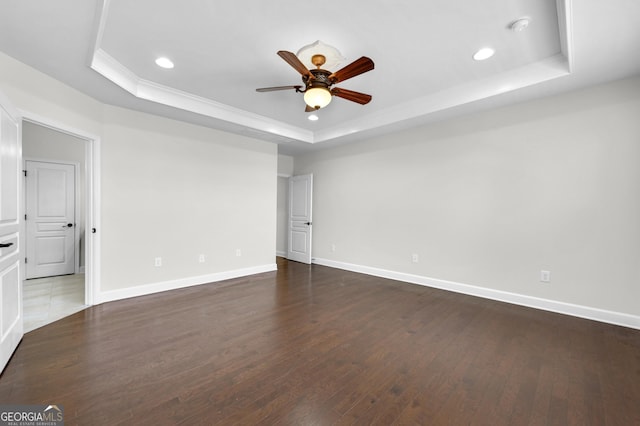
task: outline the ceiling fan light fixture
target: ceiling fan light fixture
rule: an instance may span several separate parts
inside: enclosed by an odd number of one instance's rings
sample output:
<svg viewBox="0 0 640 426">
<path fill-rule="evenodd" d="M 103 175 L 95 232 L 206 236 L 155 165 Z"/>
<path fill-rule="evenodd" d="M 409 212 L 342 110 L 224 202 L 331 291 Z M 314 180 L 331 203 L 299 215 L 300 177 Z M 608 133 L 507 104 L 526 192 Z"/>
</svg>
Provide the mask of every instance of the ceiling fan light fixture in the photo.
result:
<svg viewBox="0 0 640 426">
<path fill-rule="evenodd" d="M 311 112 L 325 107 L 330 103 L 333 96 L 364 105 L 371 101 L 371 95 L 336 87 L 330 88 L 335 84 L 365 73 L 374 69 L 374 63 L 370 58 L 363 56 L 344 67 L 334 72 L 320 68 L 326 65 L 326 57 L 318 52 L 311 56 L 312 63 L 315 69 L 310 69 L 292 52 L 281 50 L 276 53 L 301 75 L 304 86 L 297 85 L 257 88 L 256 92 L 268 92 L 278 90 L 287 90 L 294 89 L 298 93 L 304 93 L 303 97 L 306 105 L 305 112 Z"/>
<path fill-rule="evenodd" d="M 312 108 L 317 109 L 323 108 L 327 106 L 331 101 L 332 96 L 330 92 L 327 88 L 319 87 L 313 87 L 306 90 L 304 94 L 304 100 L 307 105 Z"/>
</svg>

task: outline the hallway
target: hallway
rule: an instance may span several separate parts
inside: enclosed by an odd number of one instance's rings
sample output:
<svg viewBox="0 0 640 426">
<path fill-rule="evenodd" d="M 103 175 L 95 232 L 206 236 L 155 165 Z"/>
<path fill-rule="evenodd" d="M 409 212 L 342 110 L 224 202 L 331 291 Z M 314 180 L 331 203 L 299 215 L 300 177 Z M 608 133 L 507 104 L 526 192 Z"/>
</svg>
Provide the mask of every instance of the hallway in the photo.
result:
<svg viewBox="0 0 640 426">
<path fill-rule="evenodd" d="M 23 281 L 23 309 L 24 329 L 25 333 L 68 316 L 85 308 L 85 274 L 80 274 L 69 275 L 32 279 Z"/>
</svg>

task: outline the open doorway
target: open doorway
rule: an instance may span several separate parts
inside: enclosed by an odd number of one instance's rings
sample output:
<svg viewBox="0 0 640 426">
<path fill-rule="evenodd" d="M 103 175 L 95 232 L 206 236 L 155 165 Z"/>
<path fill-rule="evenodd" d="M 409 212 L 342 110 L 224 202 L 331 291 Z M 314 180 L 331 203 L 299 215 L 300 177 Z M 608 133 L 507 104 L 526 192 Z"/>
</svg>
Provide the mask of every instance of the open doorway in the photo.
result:
<svg viewBox="0 0 640 426">
<path fill-rule="evenodd" d="M 311 252 L 312 222 L 312 198 L 313 174 L 294 176 L 278 174 L 277 200 L 276 252 L 276 256 L 308 264 L 312 262 Z"/>
<path fill-rule="evenodd" d="M 25 182 L 23 186 L 24 234 L 26 279 L 23 283 L 23 315 L 25 333 L 81 310 L 92 304 L 93 282 L 89 264 L 93 263 L 91 244 L 91 233 L 96 228 L 93 218 L 94 192 L 91 187 L 93 168 L 93 140 L 47 124 L 25 118 L 22 124 L 22 154 L 25 173 Z"/>
<path fill-rule="evenodd" d="M 288 249 L 288 236 L 287 236 L 289 212 L 289 176 L 279 174 L 277 180 L 277 204 L 276 245 L 276 256 L 279 257 L 286 258 Z"/>
</svg>

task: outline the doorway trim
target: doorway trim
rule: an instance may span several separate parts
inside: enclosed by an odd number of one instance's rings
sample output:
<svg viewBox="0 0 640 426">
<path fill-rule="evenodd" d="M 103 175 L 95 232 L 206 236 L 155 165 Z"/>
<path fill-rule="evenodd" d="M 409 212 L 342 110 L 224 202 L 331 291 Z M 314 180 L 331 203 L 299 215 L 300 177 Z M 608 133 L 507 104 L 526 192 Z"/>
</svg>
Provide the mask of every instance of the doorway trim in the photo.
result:
<svg viewBox="0 0 640 426">
<path fill-rule="evenodd" d="M 20 109 L 22 120 L 28 122 L 79 138 L 85 141 L 85 193 L 85 215 L 84 219 L 85 229 L 85 305 L 93 306 L 100 289 L 100 193 L 100 156 L 101 140 L 99 136 L 73 127 L 59 121 Z M 25 200 L 21 202 L 21 226 L 22 238 L 21 244 L 24 248 L 26 241 L 26 225 L 24 219 Z"/>
</svg>

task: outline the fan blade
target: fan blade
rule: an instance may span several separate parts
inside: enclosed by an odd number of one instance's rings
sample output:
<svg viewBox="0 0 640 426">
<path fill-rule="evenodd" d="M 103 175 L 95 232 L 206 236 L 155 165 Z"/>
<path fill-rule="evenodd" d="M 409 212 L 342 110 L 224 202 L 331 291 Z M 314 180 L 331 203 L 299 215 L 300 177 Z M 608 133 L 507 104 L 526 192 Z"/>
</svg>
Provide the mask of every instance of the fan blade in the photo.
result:
<svg viewBox="0 0 640 426">
<path fill-rule="evenodd" d="M 281 86 L 273 87 L 259 88 L 255 90 L 258 92 L 268 92 L 272 91 L 285 90 L 294 89 L 298 91 L 303 87 L 299 85 L 293 85 L 291 86 Z"/>
<path fill-rule="evenodd" d="M 294 53 L 286 51 L 278 51 L 277 54 L 283 59 L 291 66 L 302 75 L 309 78 L 313 78 L 313 76 L 309 70 L 305 66 L 298 58 Z"/>
<path fill-rule="evenodd" d="M 329 79 L 334 83 L 340 82 L 356 76 L 374 69 L 374 62 L 369 58 L 364 56 L 350 64 L 330 75 Z"/>
<path fill-rule="evenodd" d="M 337 88 L 338 87 L 331 89 L 332 95 L 351 101 L 364 105 L 370 102 L 373 97 L 370 95 L 345 89 Z"/>
</svg>

